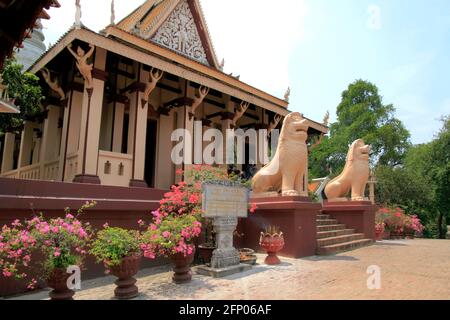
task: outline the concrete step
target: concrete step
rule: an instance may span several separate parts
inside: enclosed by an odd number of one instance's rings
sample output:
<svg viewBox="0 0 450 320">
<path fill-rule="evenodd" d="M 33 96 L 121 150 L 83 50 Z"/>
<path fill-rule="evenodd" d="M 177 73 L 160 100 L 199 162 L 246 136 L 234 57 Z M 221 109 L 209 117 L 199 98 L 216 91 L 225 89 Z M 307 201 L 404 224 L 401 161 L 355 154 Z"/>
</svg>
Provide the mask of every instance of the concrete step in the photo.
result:
<svg viewBox="0 0 450 320">
<path fill-rule="evenodd" d="M 318 225 L 317 228 L 317 232 L 328 231 L 333 231 L 342 230 L 346 229 L 346 225 L 344 224 L 337 224 L 333 225 Z"/>
<path fill-rule="evenodd" d="M 317 246 L 320 247 L 328 246 L 337 244 L 346 243 L 352 241 L 364 239 L 365 235 L 361 233 L 353 233 L 355 234 L 350 234 L 319 239 L 317 241 Z"/>
<path fill-rule="evenodd" d="M 318 216 L 317 214 L 317 219 L 321 220 L 326 219 L 331 219 L 331 215 L 323 214 L 319 214 Z"/>
<path fill-rule="evenodd" d="M 330 237 L 334 237 L 339 236 L 351 234 L 355 233 L 355 229 L 342 229 L 344 230 L 339 230 L 325 231 L 317 232 L 317 239 L 321 239 Z"/>
<path fill-rule="evenodd" d="M 361 240 L 356 240 L 327 246 L 321 247 L 317 249 L 317 254 L 320 255 L 331 255 L 347 251 L 352 250 L 373 244 L 373 240 L 369 239 L 359 239 Z"/>
<path fill-rule="evenodd" d="M 318 219 L 316 220 L 317 226 L 328 225 L 334 225 L 338 224 L 338 221 L 335 219 Z"/>
</svg>

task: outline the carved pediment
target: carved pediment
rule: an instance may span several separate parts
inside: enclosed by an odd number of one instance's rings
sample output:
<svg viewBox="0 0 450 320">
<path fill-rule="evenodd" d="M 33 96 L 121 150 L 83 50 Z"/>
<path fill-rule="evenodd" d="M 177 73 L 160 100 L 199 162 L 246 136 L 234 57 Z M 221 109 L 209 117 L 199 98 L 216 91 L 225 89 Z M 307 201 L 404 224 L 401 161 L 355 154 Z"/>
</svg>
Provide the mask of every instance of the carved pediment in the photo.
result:
<svg viewBox="0 0 450 320">
<path fill-rule="evenodd" d="M 151 39 L 151 41 L 168 48 L 188 57 L 209 66 L 206 52 L 203 46 L 194 18 L 187 1 L 183 0 L 176 7 L 160 27 Z"/>
</svg>

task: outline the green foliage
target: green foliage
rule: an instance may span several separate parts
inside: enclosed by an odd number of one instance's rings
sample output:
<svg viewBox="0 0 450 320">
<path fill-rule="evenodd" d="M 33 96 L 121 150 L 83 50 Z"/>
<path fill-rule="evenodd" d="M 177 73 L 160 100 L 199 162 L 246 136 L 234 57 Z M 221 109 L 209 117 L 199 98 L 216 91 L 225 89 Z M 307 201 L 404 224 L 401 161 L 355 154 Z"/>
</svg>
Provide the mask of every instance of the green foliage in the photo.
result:
<svg viewBox="0 0 450 320">
<path fill-rule="evenodd" d="M 342 99 L 337 108 L 337 122 L 330 125 L 330 137 L 324 139 L 321 144 L 312 149 L 311 156 L 311 175 L 318 177 L 328 176 L 330 167 L 335 174 L 340 172 L 344 166 L 349 145 L 354 141 L 361 138 L 372 147 L 371 163 L 376 164 L 395 166 L 402 164 L 405 153 L 410 146 L 409 139 L 410 135 L 401 122 L 394 117 L 395 108 L 391 105 L 384 105 L 375 85 L 367 81 L 357 80 L 348 87 L 342 94 Z"/>
<path fill-rule="evenodd" d="M 405 157 L 403 166 L 395 168 L 380 166 L 375 170 L 378 182 L 377 189 L 377 201 L 385 205 L 398 206 L 409 212 L 415 212 L 425 224 L 424 237 L 445 238 L 445 224 L 450 222 L 450 116 L 443 118 L 443 128 L 435 139 L 429 143 L 411 147 Z"/>
<path fill-rule="evenodd" d="M 12 114 L 0 113 L 0 132 L 17 131 L 19 130 L 24 120 L 34 117 L 42 112 L 40 104 L 44 97 L 43 98 L 42 90 L 39 84 L 39 78 L 35 75 L 31 73 L 22 73 L 23 66 L 17 63 L 13 59 L 9 59 L 5 63 L 2 73 L 3 83 L 8 86 L 8 91 L 10 98 L 15 100 L 15 104 L 20 108 L 20 114 Z"/>
<path fill-rule="evenodd" d="M 121 263 L 122 259 L 133 254 L 138 254 L 140 251 L 140 239 L 141 239 L 139 231 L 135 230 L 127 230 L 120 228 L 114 228 L 106 226 L 103 230 L 99 231 L 96 238 L 91 247 L 90 253 L 95 256 L 98 262 L 103 262 L 109 266 L 115 266 Z"/>
</svg>

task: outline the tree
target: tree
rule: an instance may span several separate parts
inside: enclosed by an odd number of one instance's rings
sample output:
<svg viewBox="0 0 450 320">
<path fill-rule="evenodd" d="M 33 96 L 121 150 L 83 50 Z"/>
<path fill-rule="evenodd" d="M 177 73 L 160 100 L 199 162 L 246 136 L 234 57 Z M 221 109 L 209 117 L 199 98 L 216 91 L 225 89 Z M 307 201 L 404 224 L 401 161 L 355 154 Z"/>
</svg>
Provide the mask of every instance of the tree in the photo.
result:
<svg viewBox="0 0 450 320">
<path fill-rule="evenodd" d="M 420 159 L 421 161 L 417 163 L 417 157 L 410 159 L 411 165 L 415 164 L 419 168 L 421 168 L 424 175 L 428 176 L 430 183 L 430 187 L 433 188 L 434 196 L 434 205 L 437 215 L 437 226 L 440 238 L 445 238 L 445 220 L 450 223 L 450 116 L 442 117 L 443 126 L 436 139 L 431 142 L 427 148 L 424 158 Z"/>
<path fill-rule="evenodd" d="M 20 110 L 20 114 L 12 114 L 0 113 L 0 133 L 20 131 L 23 121 L 37 116 L 41 114 L 41 102 L 43 98 L 42 90 L 39 84 L 39 78 L 35 75 L 31 73 L 22 73 L 23 66 L 19 64 L 13 59 L 9 59 L 5 63 L 2 73 L 3 83 L 7 85 L 10 98 L 15 99 L 15 104 L 19 106 Z"/>
<path fill-rule="evenodd" d="M 445 224 L 450 222 L 450 116 L 443 117 L 443 128 L 432 142 L 411 147 L 405 156 L 404 165 L 395 168 L 384 166 L 377 166 L 376 173 L 378 182 L 377 189 L 377 201 L 382 204 L 402 207 L 406 212 L 417 214 L 425 225 L 425 236 L 445 238 Z"/>
<path fill-rule="evenodd" d="M 373 165 L 377 164 L 391 166 L 397 166 L 403 163 L 405 153 L 411 145 L 409 140 L 410 135 L 400 120 L 394 117 L 395 108 L 391 105 L 384 105 L 381 97 L 376 86 L 368 81 L 358 80 L 348 86 L 342 94 L 342 99 L 337 108 L 337 122 L 330 125 L 330 137 L 325 140 L 311 151 L 311 174 L 318 176 L 325 176 L 329 174 L 328 169 L 332 169 L 334 175 L 339 173 L 344 167 L 349 144 L 360 138 L 372 146 L 372 152 L 371 161 Z"/>
</svg>

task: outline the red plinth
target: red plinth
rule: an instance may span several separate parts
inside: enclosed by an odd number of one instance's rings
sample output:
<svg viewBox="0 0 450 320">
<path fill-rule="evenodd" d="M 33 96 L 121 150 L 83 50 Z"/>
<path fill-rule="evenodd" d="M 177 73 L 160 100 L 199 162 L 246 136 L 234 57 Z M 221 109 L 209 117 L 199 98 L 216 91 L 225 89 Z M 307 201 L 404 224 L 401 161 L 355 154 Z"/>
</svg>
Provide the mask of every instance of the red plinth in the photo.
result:
<svg viewBox="0 0 450 320">
<path fill-rule="evenodd" d="M 278 226 L 283 233 L 285 245 L 278 255 L 287 257 L 298 258 L 314 255 L 316 250 L 316 219 L 321 209 L 321 204 L 311 202 L 308 198 L 302 197 L 272 197 L 270 198 L 261 198 L 251 199 L 250 202 L 255 203 L 258 207 L 255 213 L 249 214 L 249 217 L 240 221 L 238 228 L 238 232 L 243 235 L 238 242 L 238 247 L 244 247 L 253 249 L 259 252 L 263 252 L 259 245 L 260 234 L 266 226 L 272 225 Z"/>
<path fill-rule="evenodd" d="M 369 201 L 357 201 L 335 202 L 329 202 L 325 201 L 323 205 L 322 213 L 331 215 L 335 219 L 336 219 L 342 224 L 346 224 L 347 228 L 355 229 L 357 233 L 365 233 L 366 238 L 376 240 L 375 231 L 375 214 L 378 208 Z"/>
</svg>

